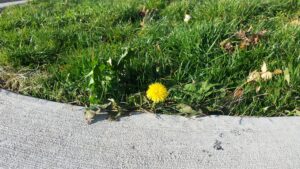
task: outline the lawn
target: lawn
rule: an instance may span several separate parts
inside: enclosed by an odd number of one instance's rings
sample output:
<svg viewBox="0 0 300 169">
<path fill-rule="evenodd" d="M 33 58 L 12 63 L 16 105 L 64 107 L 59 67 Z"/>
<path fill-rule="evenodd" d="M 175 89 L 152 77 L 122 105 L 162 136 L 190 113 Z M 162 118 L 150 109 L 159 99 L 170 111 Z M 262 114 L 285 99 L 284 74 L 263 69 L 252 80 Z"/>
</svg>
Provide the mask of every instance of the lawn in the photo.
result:
<svg viewBox="0 0 300 169">
<path fill-rule="evenodd" d="M 88 106 L 105 104 L 113 98 L 120 109 L 154 111 L 160 113 L 188 115 L 218 114 L 250 116 L 269 116 L 300 115 L 300 2 L 296 0 L 158 0 L 73 0 L 40 1 L 36 0 L 25 5 L 6 8 L 0 15 L 0 87 L 24 94 L 56 101 Z M 153 104 L 146 96 L 147 87 L 154 82 L 160 82 L 167 87 L 169 95 L 164 102 Z"/>
</svg>

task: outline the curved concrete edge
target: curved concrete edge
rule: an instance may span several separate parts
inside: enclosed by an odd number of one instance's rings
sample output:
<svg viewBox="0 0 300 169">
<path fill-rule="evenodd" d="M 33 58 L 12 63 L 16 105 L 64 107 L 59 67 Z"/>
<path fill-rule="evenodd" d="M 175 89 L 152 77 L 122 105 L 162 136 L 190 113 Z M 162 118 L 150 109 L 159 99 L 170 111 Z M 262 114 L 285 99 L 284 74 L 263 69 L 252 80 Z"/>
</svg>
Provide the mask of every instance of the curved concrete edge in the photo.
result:
<svg viewBox="0 0 300 169">
<path fill-rule="evenodd" d="M 300 117 L 285 117 L 263 118 L 216 116 L 210 116 L 191 119 L 177 116 L 146 114 L 139 114 L 122 118 L 119 122 L 113 122 L 100 118 L 92 125 L 85 124 L 83 117 L 84 107 L 67 105 L 15 94 L 4 90 L 0 90 L 0 168 L 68 168 L 72 169 L 77 168 L 157 168 L 186 168 L 190 169 L 197 168 L 216 168 L 267 169 L 300 168 Z"/>
<path fill-rule="evenodd" d="M 0 3 L 0 9 L 3 8 L 10 6 L 24 4 L 28 1 L 25 0 L 20 1 L 10 2 Z"/>
</svg>

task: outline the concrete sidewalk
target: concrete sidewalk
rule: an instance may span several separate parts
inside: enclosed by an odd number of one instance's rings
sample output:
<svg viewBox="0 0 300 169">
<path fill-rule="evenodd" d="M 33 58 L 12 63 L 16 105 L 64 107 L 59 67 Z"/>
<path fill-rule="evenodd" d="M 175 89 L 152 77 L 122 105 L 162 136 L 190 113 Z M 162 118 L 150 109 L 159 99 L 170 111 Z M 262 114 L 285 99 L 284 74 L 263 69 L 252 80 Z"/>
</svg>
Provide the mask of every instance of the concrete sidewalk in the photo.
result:
<svg viewBox="0 0 300 169">
<path fill-rule="evenodd" d="M 247 169 L 285 169 L 300 168 L 300 117 L 263 118 L 247 118 L 220 116 L 211 116 L 193 119 L 188 119 L 183 117 L 163 115 L 157 116 L 153 114 L 141 114 L 123 118 L 118 122 L 107 121 L 104 116 L 95 123 L 91 125 L 84 124 L 83 115 L 84 108 L 80 107 L 57 103 L 18 95 L 1 89 L 0 94 L 0 168 L 6 169 L 13 168 L 24 168 L 28 169 L 35 168 L 42 169 L 57 168 L 64 169 L 87 168 L 104 169 L 116 168 L 141 169 L 145 168 L 174 169 L 197 169 L 201 168 L 230 169 L 234 168 Z"/>
</svg>

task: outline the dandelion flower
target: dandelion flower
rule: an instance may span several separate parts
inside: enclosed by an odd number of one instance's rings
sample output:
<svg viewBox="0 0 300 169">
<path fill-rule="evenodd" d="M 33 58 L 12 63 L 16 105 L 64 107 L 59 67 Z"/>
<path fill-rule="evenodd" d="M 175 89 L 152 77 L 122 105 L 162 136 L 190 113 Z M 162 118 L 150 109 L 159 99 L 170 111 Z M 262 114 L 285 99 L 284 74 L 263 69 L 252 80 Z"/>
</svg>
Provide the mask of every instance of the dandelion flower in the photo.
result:
<svg viewBox="0 0 300 169">
<path fill-rule="evenodd" d="M 150 85 L 149 86 L 149 87 L 146 93 L 147 97 L 148 98 L 154 102 L 155 103 L 164 102 L 168 95 L 167 89 L 163 84 L 156 82 L 158 83 L 154 83 Z"/>
</svg>

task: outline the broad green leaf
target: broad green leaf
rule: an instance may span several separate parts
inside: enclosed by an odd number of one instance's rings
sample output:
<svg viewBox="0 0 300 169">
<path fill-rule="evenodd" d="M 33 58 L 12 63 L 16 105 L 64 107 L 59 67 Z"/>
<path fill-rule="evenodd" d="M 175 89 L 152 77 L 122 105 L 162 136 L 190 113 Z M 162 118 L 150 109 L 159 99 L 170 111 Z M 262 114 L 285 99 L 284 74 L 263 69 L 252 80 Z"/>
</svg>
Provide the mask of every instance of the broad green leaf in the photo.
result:
<svg viewBox="0 0 300 169">
<path fill-rule="evenodd" d="M 111 104 L 111 102 L 108 103 L 100 105 L 98 106 L 102 109 L 107 109 Z"/>
<path fill-rule="evenodd" d="M 180 103 L 182 104 L 178 104 L 176 107 L 180 113 L 187 115 L 190 115 L 203 114 L 202 111 L 198 111 L 194 110 L 191 106 L 184 104 Z"/>
<path fill-rule="evenodd" d="M 297 116 L 300 116 L 300 110 L 295 110 L 295 113 L 293 113 Z"/>
<path fill-rule="evenodd" d="M 207 92 L 212 89 L 215 85 L 213 84 L 208 83 L 208 81 L 205 81 L 201 83 L 201 87 L 198 91 L 199 94 L 206 94 L 207 96 Z"/>
<path fill-rule="evenodd" d="M 189 83 L 191 84 L 187 84 L 184 86 L 184 90 L 192 92 L 194 92 L 198 89 L 196 89 L 196 84 L 194 83 Z"/>
</svg>

